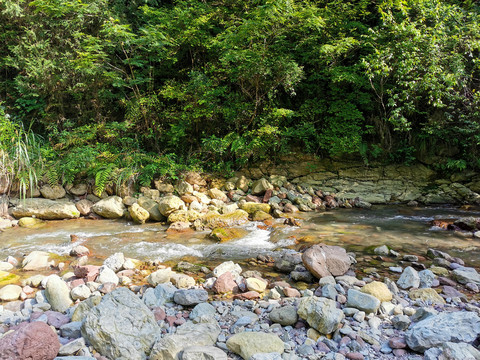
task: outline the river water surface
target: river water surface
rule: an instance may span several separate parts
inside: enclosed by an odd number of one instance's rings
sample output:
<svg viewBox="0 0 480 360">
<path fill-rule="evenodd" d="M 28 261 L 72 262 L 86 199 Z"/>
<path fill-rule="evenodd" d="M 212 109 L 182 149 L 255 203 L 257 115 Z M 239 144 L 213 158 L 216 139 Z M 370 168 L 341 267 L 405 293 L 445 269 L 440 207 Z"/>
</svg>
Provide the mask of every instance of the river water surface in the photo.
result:
<svg viewBox="0 0 480 360">
<path fill-rule="evenodd" d="M 432 207 L 412 208 L 397 206 L 377 206 L 370 210 L 354 209 L 343 209 L 320 213 L 303 213 L 299 215 L 302 227 L 292 227 L 283 225 L 281 220 L 277 220 L 273 227 L 267 227 L 260 223 L 250 223 L 244 227 L 247 232 L 245 237 L 219 244 L 208 238 L 208 232 L 176 234 L 167 234 L 165 225 L 154 223 L 137 225 L 121 220 L 76 220 L 50 221 L 44 227 L 37 229 L 15 228 L 0 232 L 0 258 L 4 259 L 8 255 L 19 257 L 34 250 L 42 250 L 66 256 L 75 245 L 82 244 L 88 247 L 99 260 L 116 252 L 123 252 L 126 256 L 142 260 L 158 260 L 162 261 L 175 260 L 185 257 L 194 258 L 206 263 L 230 259 L 239 260 L 263 254 L 270 255 L 276 250 L 286 247 L 300 247 L 306 243 L 321 242 L 332 245 L 339 245 L 359 253 L 371 252 L 372 247 L 385 244 L 404 254 L 415 254 L 424 255 L 427 249 L 431 247 L 443 250 L 462 258 L 471 265 L 480 266 L 480 240 L 458 233 L 450 232 L 434 228 L 430 224 L 433 219 L 454 219 L 467 216 L 480 217 L 480 209 L 463 210 L 458 208 L 444 207 Z M 71 242 L 70 234 L 78 235 L 78 240 Z"/>
</svg>

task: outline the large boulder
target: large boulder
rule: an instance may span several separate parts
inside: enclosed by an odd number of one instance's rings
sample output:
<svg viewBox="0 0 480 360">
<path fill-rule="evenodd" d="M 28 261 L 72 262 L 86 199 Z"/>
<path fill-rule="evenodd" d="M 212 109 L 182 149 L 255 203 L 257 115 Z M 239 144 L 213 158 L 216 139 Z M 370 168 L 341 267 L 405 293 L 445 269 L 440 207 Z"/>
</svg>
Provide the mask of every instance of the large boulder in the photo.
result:
<svg viewBox="0 0 480 360">
<path fill-rule="evenodd" d="M 154 315 L 140 299 L 132 292 L 125 288 L 119 288 L 104 296 L 99 304 L 88 311 L 85 316 L 81 329 L 83 337 L 101 354 L 109 358 L 121 360 L 145 360 L 151 348 L 160 332 L 160 329 L 155 320 Z"/>
<path fill-rule="evenodd" d="M 56 275 L 51 275 L 48 279 L 45 289 L 45 296 L 54 311 L 64 312 L 74 303 L 70 297 L 70 290 L 66 283 L 62 279 Z"/>
<path fill-rule="evenodd" d="M 463 284 L 472 283 L 480 284 L 480 275 L 474 268 L 466 267 L 460 267 L 454 270 L 453 269 L 453 274 L 456 279 L 458 282 Z"/>
<path fill-rule="evenodd" d="M 150 214 L 147 210 L 142 207 L 137 203 L 134 203 L 133 205 L 129 207 L 129 213 L 135 223 L 143 224 L 149 219 L 150 215 Z"/>
<path fill-rule="evenodd" d="M 168 217 L 172 212 L 185 208 L 185 204 L 179 197 L 172 195 L 170 196 L 166 196 L 160 199 L 158 204 L 158 208 L 160 212 L 163 216 Z"/>
<path fill-rule="evenodd" d="M 447 342 L 459 343 L 463 342 L 468 343 L 473 342 L 480 334 L 480 317 L 474 312 L 459 311 L 450 313 L 445 312 L 434 316 L 431 316 L 417 323 L 407 331 L 405 336 L 407 344 L 411 349 L 422 353 L 429 348 L 440 346 Z"/>
<path fill-rule="evenodd" d="M 0 339 L 0 360 L 53 360 L 56 356 L 60 348 L 60 343 L 57 334 L 45 322 L 38 321 L 33 323 L 23 322 L 15 330 L 7 334 Z"/>
<path fill-rule="evenodd" d="M 351 261 L 346 252 L 346 250 L 338 246 L 332 246 L 321 244 L 314 245 L 305 251 L 302 256 L 302 261 L 305 266 L 315 277 L 320 278 L 327 276 L 340 276 L 345 274 L 350 267 Z"/>
<path fill-rule="evenodd" d="M 48 268 L 52 265 L 54 265 L 54 261 L 50 259 L 52 254 L 46 252 L 40 251 L 33 251 L 24 258 L 22 262 L 22 266 L 23 270 L 27 271 L 31 271 L 44 270 Z"/>
<path fill-rule="evenodd" d="M 215 212 L 210 212 L 205 215 L 202 220 L 205 226 L 211 229 L 222 227 L 228 227 L 240 225 L 244 224 L 248 222 L 248 213 L 243 210 L 237 210 L 233 212 L 228 214 L 223 214 L 221 215 Z"/>
<path fill-rule="evenodd" d="M 110 196 L 95 203 L 92 209 L 95 213 L 105 218 L 110 219 L 115 219 L 120 218 L 123 216 L 126 209 L 121 197 L 117 196 Z"/>
<path fill-rule="evenodd" d="M 221 330 L 216 320 L 210 319 L 210 321 L 202 323 L 196 324 L 190 321 L 178 327 L 175 334 L 166 336 L 161 339 L 154 345 L 150 355 L 150 360 L 178 360 L 178 354 L 184 349 L 193 346 L 209 346 L 214 345 Z"/>
<path fill-rule="evenodd" d="M 275 352 L 281 354 L 284 352 L 284 343 L 277 335 L 260 332 L 241 332 L 230 337 L 227 341 L 226 345 L 229 350 L 239 355 L 246 360 L 250 359 L 252 355 L 259 353 L 270 353 Z"/>
<path fill-rule="evenodd" d="M 40 188 L 40 192 L 44 198 L 53 200 L 57 199 L 62 198 L 66 195 L 66 191 L 65 190 L 62 186 L 58 185 L 54 185 L 53 187 L 47 184 L 48 185 L 44 185 Z"/>
<path fill-rule="evenodd" d="M 150 198 L 143 196 L 138 198 L 138 205 L 149 212 L 149 216 L 150 220 L 157 221 L 166 221 L 166 216 L 162 215 L 158 207 L 158 203 Z"/>
<path fill-rule="evenodd" d="M 306 320 L 308 324 L 322 334 L 327 335 L 337 330 L 344 317 L 344 313 L 336 307 L 336 302 L 330 299 L 311 296 L 313 297 L 305 297 L 301 299 L 298 309 L 298 314 L 302 319 Z"/>
<path fill-rule="evenodd" d="M 58 201 L 40 198 L 30 198 L 13 201 L 16 206 L 12 209 L 12 214 L 15 218 L 30 217 L 35 216 L 36 218 L 48 220 L 71 219 L 80 217 L 80 213 L 74 204 L 66 200 L 56 200 Z"/>
</svg>

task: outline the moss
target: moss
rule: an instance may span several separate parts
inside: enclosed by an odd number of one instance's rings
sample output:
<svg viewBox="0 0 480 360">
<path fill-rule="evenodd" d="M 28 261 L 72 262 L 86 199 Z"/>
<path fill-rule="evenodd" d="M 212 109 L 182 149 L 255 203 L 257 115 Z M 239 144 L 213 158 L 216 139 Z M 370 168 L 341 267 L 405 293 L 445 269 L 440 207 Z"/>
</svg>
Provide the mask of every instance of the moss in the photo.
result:
<svg viewBox="0 0 480 360">
<path fill-rule="evenodd" d="M 271 208 L 269 204 L 259 203 L 250 202 L 246 202 L 241 205 L 241 209 L 245 211 L 250 215 L 254 214 L 258 211 L 262 211 L 268 214 L 269 213 Z"/>
<path fill-rule="evenodd" d="M 0 271 L 0 287 L 3 286 L 14 283 L 17 283 L 20 279 L 21 278 L 17 275 L 3 271 Z"/>
<path fill-rule="evenodd" d="M 243 229 L 235 228 L 215 228 L 210 235 L 211 238 L 221 243 L 226 242 L 243 237 L 247 234 L 247 231 Z"/>
<path fill-rule="evenodd" d="M 240 225 L 248 222 L 248 212 L 241 210 L 236 210 L 235 212 L 228 214 L 223 214 L 221 215 L 217 213 L 212 212 L 208 213 L 204 216 L 203 221 L 206 227 L 213 229 L 220 227 L 227 227 Z"/>
<path fill-rule="evenodd" d="M 257 211 L 253 214 L 252 219 L 254 221 L 263 221 L 267 220 L 272 219 L 272 216 L 267 213 L 263 211 L 259 210 L 260 211 Z"/>
</svg>

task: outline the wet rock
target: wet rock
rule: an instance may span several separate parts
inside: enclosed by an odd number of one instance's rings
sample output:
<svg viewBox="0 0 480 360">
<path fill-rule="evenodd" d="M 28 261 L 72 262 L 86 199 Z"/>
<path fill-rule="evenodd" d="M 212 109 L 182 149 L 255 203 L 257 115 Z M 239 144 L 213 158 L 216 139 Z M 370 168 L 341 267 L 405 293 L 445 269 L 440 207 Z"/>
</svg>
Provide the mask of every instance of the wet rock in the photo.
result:
<svg viewBox="0 0 480 360">
<path fill-rule="evenodd" d="M 373 296 L 354 289 L 349 289 L 347 296 L 347 307 L 352 307 L 358 309 L 367 313 L 375 313 L 380 306 L 380 300 Z"/>
<path fill-rule="evenodd" d="M 48 302 L 51 306 L 54 311 L 64 312 L 74 303 L 70 297 L 70 290 L 65 282 L 61 278 L 56 275 L 51 275 L 48 279 L 45 289 L 45 296 Z"/>
<path fill-rule="evenodd" d="M 192 322 L 188 322 L 178 327 L 175 334 L 166 336 L 156 342 L 151 352 L 149 359 L 152 360 L 175 360 L 181 357 L 179 355 L 183 349 L 193 346 L 210 346 L 214 345 L 220 333 L 220 328 L 216 320 L 211 320 L 203 323 L 195 324 Z"/>
<path fill-rule="evenodd" d="M 57 220 L 79 218 L 80 213 L 74 204 L 66 200 L 52 200 L 41 198 L 27 198 L 17 202 L 13 202 L 17 205 L 12 209 L 12 214 L 15 218 L 30 217 L 34 216 L 37 218 L 47 220 Z"/>
<path fill-rule="evenodd" d="M 302 263 L 302 257 L 300 253 L 294 252 L 284 251 L 280 256 L 276 257 L 274 265 L 275 269 L 284 273 L 289 273 L 293 271 L 297 265 Z"/>
<path fill-rule="evenodd" d="M 314 245 L 305 251 L 302 256 L 302 261 L 305 266 L 315 277 L 320 278 L 331 275 L 336 276 L 344 275 L 350 267 L 351 261 L 344 248 L 336 246 L 330 246 L 322 244 Z"/>
<path fill-rule="evenodd" d="M 49 259 L 51 254 L 41 251 L 33 251 L 24 258 L 22 262 L 22 266 L 23 270 L 28 271 L 32 271 L 45 270 L 55 263 Z"/>
<path fill-rule="evenodd" d="M 42 227 L 47 224 L 46 223 L 46 222 L 40 219 L 32 217 L 23 217 L 18 220 L 18 225 L 21 227 L 34 229 Z"/>
<path fill-rule="evenodd" d="M 208 300 L 208 294 L 206 290 L 200 289 L 190 289 L 186 290 L 177 290 L 174 294 L 174 299 L 175 303 L 186 306 L 196 305 L 200 303 Z"/>
<path fill-rule="evenodd" d="M 241 204 L 240 203 L 240 208 L 245 211 L 250 215 L 252 215 L 259 211 L 261 211 L 268 214 L 270 211 L 271 207 L 269 204 L 250 202 L 246 202 Z"/>
<path fill-rule="evenodd" d="M 217 212 L 209 212 L 203 217 L 202 221 L 205 227 L 212 229 L 220 227 L 230 227 L 244 224 L 248 222 L 248 213 L 245 211 L 240 209 L 228 214 L 220 214 Z"/>
<path fill-rule="evenodd" d="M 416 288 L 420 287 L 420 278 L 417 271 L 410 266 L 406 267 L 408 268 L 405 268 L 402 274 L 398 280 L 397 283 L 398 286 L 403 289 Z"/>
<path fill-rule="evenodd" d="M 144 360 L 152 347 L 160 330 L 156 322 L 153 314 L 139 298 L 132 292 L 124 288 L 120 288 L 104 296 L 99 304 L 89 310 L 86 314 L 81 331 L 86 340 L 102 355 L 120 360 Z"/>
<path fill-rule="evenodd" d="M 242 332 L 234 335 L 228 339 L 226 345 L 229 350 L 239 355 L 246 360 L 250 359 L 252 355 L 259 353 L 268 353 L 275 352 L 281 354 L 284 352 L 284 343 L 277 335 L 258 332 Z"/>
<path fill-rule="evenodd" d="M 283 326 L 291 326 L 296 323 L 298 319 L 297 312 L 294 306 L 282 306 L 284 307 L 275 308 L 270 312 L 269 317 L 272 322 L 277 323 Z"/>
<path fill-rule="evenodd" d="M 322 334 L 329 334 L 335 331 L 344 317 L 344 314 L 341 310 L 337 309 L 335 301 L 329 299 L 310 296 L 312 297 L 306 297 L 301 299 L 298 309 L 298 314 L 302 319 L 306 320 L 308 324 Z"/>
<path fill-rule="evenodd" d="M 231 240 L 238 239 L 244 236 L 248 233 L 246 230 L 238 228 L 215 228 L 208 237 L 212 238 L 212 239 L 221 243 L 231 241 Z"/>
<path fill-rule="evenodd" d="M 76 246 L 70 251 L 70 256 L 78 257 L 87 256 L 91 253 L 90 252 L 89 249 L 84 246 L 80 245 Z"/>
<path fill-rule="evenodd" d="M 135 223 L 143 224 L 149 219 L 150 215 L 150 214 L 147 210 L 142 207 L 137 203 L 135 203 L 129 207 L 129 213 Z"/>
<path fill-rule="evenodd" d="M 441 313 L 437 315 L 429 317 L 419 322 L 407 331 L 405 336 L 407 344 L 411 349 L 422 353 L 426 350 L 430 348 L 439 346 L 447 342 L 453 342 L 455 343 L 464 342 L 468 343 L 474 341 L 480 333 L 480 318 L 476 313 L 470 312 L 460 311 L 449 313 Z"/>
<path fill-rule="evenodd" d="M 124 213 L 126 209 L 120 196 L 110 196 L 95 203 L 92 209 L 95 213 L 105 218 L 110 219 L 115 219 L 123 217 Z"/>
<path fill-rule="evenodd" d="M 227 360 L 227 354 L 219 348 L 212 346 L 190 346 L 183 350 L 181 359 L 184 360 Z"/>
<path fill-rule="evenodd" d="M 391 292 L 388 288 L 386 284 L 376 281 L 374 281 L 370 283 L 361 288 L 361 292 L 374 296 L 382 302 L 388 302 L 392 300 L 393 296 Z"/>
<path fill-rule="evenodd" d="M 0 360 L 51 360 L 55 358 L 58 352 L 60 345 L 57 335 L 48 325 L 42 322 L 31 322 L 33 323 L 24 322 L 19 325 L 16 330 L 7 334 L 0 339 Z"/>
</svg>

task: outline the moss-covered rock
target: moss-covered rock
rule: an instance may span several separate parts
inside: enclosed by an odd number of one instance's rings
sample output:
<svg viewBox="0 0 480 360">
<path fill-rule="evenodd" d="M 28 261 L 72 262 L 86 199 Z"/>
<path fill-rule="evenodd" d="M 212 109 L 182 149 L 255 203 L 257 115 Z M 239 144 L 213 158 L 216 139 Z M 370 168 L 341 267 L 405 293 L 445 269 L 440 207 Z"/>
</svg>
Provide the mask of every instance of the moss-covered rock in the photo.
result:
<svg viewBox="0 0 480 360">
<path fill-rule="evenodd" d="M 258 211 L 262 211 L 266 213 L 270 213 L 271 208 L 269 204 L 259 203 L 250 202 L 246 202 L 242 204 L 241 204 L 240 208 L 245 211 L 250 215 L 254 214 Z"/>
<path fill-rule="evenodd" d="M 20 227 L 31 228 L 36 229 L 42 227 L 46 225 L 46 222 L 40 219 L 39 219 L 32 217 L 24 217 L 19 219 L 18 224 Z"/>
<path fill-rule="evenodd" d="M 243 210 L 237 210 L 232 213 L 228 214 L 220 214 L 217 212 L 210 212 L 205 215 L 202 220 L 204 225 L 210 229 L 214 229 L 220 227 L 229 227 L 244 224 L 248 222 L 248 213 Z"/>
<path fill-rule="evenodd" d="M 19 276 L 8 272 L 2 271 L 0 271 L 0 287 L 3 286 L 14 283 L 16 283 L 18 282 L 20 278 Z"/>
<path fill-rule="evenodd" d="M 253 214 L 252 219 L 254 221 L 263 221 L 267 220 L 272 219 L 272 216 L 267 213 L 263 211 L 257 211 Z"/>
<path fill-rule="evenodd" d="M 197 211 L 191 210 L 178 210 L 171 213 L 168 217 L 168 221 L 169 223 L 180 222 L 192 222 L 202 217 L 202 214 L 198 213 Z"/>
<path fill-rule="evenodd" d="M 215 228 L 210 235 L 212 239 L 222 243 L 226 242 L 243 237 L 244 236 L 248 233 L 246 230 L 238 228 Z"/>
<path fill-rule="evenodd" d="M 129 213 L 133 220 L 137 223 L 142 224 L 146 222 L 149 218 L 150 217 L 150 213 L 145 209 L 136 203 L 133 204 L 133 205 L 129 207 Z"/>
</svg>

